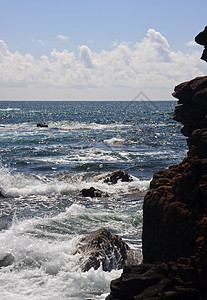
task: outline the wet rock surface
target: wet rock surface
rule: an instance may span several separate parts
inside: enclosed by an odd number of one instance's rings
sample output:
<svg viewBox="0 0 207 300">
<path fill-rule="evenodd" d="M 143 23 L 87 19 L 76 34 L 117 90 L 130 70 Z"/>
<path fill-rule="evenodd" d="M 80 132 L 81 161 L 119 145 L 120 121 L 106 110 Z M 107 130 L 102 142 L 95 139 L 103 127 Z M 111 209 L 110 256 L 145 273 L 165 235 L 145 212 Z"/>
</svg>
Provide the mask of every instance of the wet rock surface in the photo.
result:
<svg viewBox="0 0 207 300">
<path fill-rule="evenodd" d="M 108 194 L 107 193 L 102 191 L 98 189 L 93 188 L 95 187 L 91 187 L 87 189 L 85 188 L 80 191 L 80 192 L 83 197 L 92 197 L 90 198 L 99 197 L 108 197 Z"/>
<path fill-rule="evenodd" d="M 117 235 L 113 234 L 106 229 L 102 228 L 91 234 L 85 236 L 81 239 L 79 243 L 77 252 L 81 254 L 80 262 L 82 271 L 87 271 L 93 267 L 96 271 L 101 265 L 104 271 L 110 271 L 113 269 L 119 269 L 123 268 L 127 264 L 134 264 L 140 262 L 140 256 L 136 253 L 130 250 L 129 246 Z"/>
<path fill-rule="evenodd" d="M 133 181 L 132 177 L 126 172 L 123 172 L 123 171 L 119 169 L 115 171 L 110 174 L 107 175 L 104 180 L 105 183 L 114 184 L 116 184 L 120 179 L 123 182 L 128 182 Z"/>
<path fill-rule="evenodd" d="M 5 267 L 10 265 L 14 262 L 14 258 L 12 254 L 10 253 L 1 253 L 0 256 L 0 268 Z"/>
</svg>

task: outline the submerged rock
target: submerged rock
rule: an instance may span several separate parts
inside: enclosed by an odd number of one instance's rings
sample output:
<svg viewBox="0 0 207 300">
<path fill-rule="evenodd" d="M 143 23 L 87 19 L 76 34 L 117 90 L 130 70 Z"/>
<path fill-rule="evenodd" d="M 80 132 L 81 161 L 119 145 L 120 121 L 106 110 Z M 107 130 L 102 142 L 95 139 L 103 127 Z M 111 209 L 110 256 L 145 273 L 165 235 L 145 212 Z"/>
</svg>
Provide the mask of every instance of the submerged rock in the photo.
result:
<svg viewBox="0 0 207 300">
<path fill-rule="evenodd" d="M 1 254 L 0 255 L 0 268 L 3 267 L 5 267 L 11 265 L 14 261 L 14 256 L 10 253 L 3 253 Z"/>
<path fill-rule="evenodd" d="M 91 187 L 88 189 L 85 188 L 81 190 L 81 195 L 84 197 L 92 197 L 90 198 L 97 197 L 108 197 L 108 194 L 107 193 L 102 191 L 98 189 L 93 188 L 95 187 Z"/>
<path fill-rule="evenodd" d="M 106 228 L 102 228 L 91 234 L 85 236 L 81 239 L 79 243 L 77 252 L 81 253 L 81 260 L 80 258 L 81 268 L 83 272 L 87 271 L 91 268 L 98 269 L 101 265 L 104 271 L 110 271 L 113 269 L 120 269 L 124 267 L 127 263 L 130 264 L 137 263 L 140 261 L 140 257 L 136 254 L 131 252 L 128 245 L 117 235 L 110 233 Z"/>
<path fill-rule="evenodd" d="M 110 174 L 109 174 L 105 177 L 104 182 L 107 183 L 116 184 L 120 179 L 123 182 L 128 182 L 133 181 L 132 177 L 126 172 L 124 172 L 119 169 L 115 171 Z"/>
</svg>

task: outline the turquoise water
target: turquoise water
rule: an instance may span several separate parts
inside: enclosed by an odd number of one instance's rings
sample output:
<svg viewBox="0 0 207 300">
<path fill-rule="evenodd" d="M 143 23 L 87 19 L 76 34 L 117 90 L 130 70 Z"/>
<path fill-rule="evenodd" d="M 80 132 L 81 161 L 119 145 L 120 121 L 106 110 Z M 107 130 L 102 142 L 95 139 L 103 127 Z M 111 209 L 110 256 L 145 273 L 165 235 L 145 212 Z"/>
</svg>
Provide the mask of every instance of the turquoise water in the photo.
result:
<svg viewBox="0 0 207 300">
<path fill-rule="evenodd" d="M 114 233 L 118 234 L 135 250 L 141 250 L 142 216 L 142 202 L 154 172 L 180 162 L 186 154 L 186 140 L 180 133 L 180 125 L 171 119 L 176 102 L 31 102 L 27 102 L 0 102 L 0 135 L 1 139 L 0 156 L 0 189 L 4 195 L 0 202 L 1 211 L 0 220 L 0 253 L 11 252 L 15 259 L 13 265 L 0 269 L 0 285 L 1 299 L 103 299 L 109 290 L 109 282 L 120 274 L 121 270 L 115 270 L 109 273 L 103 272 L 101 269 L 84 273 L 80 271 L 77 255 L 73 255 L 78 241 L 81 235 L 92 232 L 101 227 L 105 227 Z M 128 183 L 119 182 L 115 185 L 109 185 L 103 182 L 102 176 L 117 169 L 121 169 L 132 175 L 134 180 Z M 82 198 L 80 194 L 81 188 L 92 187 L 108 192 L 109 198 Z M 37 122 L 46 122 L 49 128 L 37 128 Z"/>
</svg>

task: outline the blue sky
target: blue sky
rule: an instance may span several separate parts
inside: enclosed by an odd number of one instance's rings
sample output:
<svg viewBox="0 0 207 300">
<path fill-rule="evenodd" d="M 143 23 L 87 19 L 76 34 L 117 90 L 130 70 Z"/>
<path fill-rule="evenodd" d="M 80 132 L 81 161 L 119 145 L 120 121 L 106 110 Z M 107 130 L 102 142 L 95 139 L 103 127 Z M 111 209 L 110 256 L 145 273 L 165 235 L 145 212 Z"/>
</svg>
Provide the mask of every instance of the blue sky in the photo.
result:
<svg viewBox="0 0 207 300">
<path fill-rule="evenodd" d="M 207 1 L 174 1 L 160 0 L 156 1 L 114 0 L 11 0 L 0 0 L 1 7 L 0 12 L 0 99 L 37 100 L 129 100 L 142 90 L 152 100 L 171 99 L 171 93 L 175 85 L 194 76 L 204 75 L 206 71 L 205 63 L 199 60 L 203 48 L 193 43 L 194 38 L 206 25 Z"/>
</svg>

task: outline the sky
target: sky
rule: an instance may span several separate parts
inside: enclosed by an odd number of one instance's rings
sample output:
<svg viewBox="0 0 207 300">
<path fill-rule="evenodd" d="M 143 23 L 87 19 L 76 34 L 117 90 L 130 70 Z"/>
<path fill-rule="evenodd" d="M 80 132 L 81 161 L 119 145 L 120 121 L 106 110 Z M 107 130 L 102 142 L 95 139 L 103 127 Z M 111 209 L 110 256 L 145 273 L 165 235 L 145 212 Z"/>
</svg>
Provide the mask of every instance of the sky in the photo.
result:
<svg viewBox="0 0 207 300">
<path fill-rule="evenodd" d="M 137 0 L 8 0 L 0 0 L 0 100 L 130 100 L 146 95 L 146 99 L 155 100 L 173 100 L 171 95 L 175 86 L 181 82 L 189 80 L 197 76 L 204 76 L 207 71 L 207 64 L 200 59 L 203 47 L 195 44 L 194 38 L 207 24 L 206 14 L 207 8 L 207 1 L 199 1 Z"/>
</svg>

